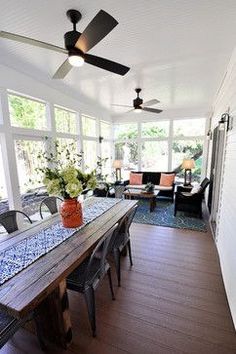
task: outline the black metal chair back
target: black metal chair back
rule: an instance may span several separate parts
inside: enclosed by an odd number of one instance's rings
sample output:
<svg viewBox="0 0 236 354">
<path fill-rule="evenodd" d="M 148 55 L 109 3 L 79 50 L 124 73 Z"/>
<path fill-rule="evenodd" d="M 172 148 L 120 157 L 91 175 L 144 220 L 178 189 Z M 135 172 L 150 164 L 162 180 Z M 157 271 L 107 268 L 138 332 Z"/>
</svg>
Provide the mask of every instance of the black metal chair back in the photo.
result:
<svg viewBox="0 0 236 354">
<path fill-rule="evenodd" d="M 48 208 L 51 214 L 52 215 L 58 212 L 58 207 L 57 203 L 60 199 L 61 202 L 63 200 L 59 197 L 54 196 L 50 196 L 43 199 L 40 204 L 39 211 L 41 219 L 43 219 L 43 216 L 42 209 L 44 205 Z"/>
<path fill-rule="evenodd" d="M 202 184 L 200 184 L 202 189 L 202 193 L 204 193 L 205 190 L 210 183 L 210 180 L 208 178 L 204 178 L 204 180 L 200 183 Z"/>
<path fill-rule="evenodd" d="M 99 261 L 98 273 L 96 274 L 96 278 L 98 279 L 107 272 L 106 265 L 106 260 L 110 247 L 109 247 L 113 236 L 118 226 L 118 222 L 109 230 L 106 233 L 98 243 L 92 253 L 89 260 L 84 276 L 84 286 L 86 289 L 87 282 L 91 280 L 89 276 L 94 268 L 94 263 Z"/>
<path fill-rule="evenodd" d="M 29 216 L 25 213 L 21 211 L 17 210 L 11 210 L 0 214 L 0 223 L 6 230 L 9 234 L 18 230 L 17 218 L 17 214 L 22 214 L 32 225 L 32 222 Z"/>
<path fill-rule="evenodd" d="M 129 234 L 129 230 L 134 217 L 138 207 L 138 205 L 136 205 L 127 213 L 126 217 L 125 226 L 125 232 L 128 236 Z"/>
</svg>

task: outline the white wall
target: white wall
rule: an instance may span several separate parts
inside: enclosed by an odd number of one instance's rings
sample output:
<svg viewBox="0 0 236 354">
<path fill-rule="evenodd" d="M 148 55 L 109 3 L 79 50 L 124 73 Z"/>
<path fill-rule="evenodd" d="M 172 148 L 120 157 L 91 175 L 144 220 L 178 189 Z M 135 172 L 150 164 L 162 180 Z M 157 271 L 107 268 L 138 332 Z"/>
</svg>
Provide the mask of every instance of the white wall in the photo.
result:
<svg viewBox="0 0 236 354">
<path fill-rule="evenodd" d="M 216 242 L 218 250 L 224 282 L 229 304 L 235 327 L 236 329 L 236 49 L 232 56 L 225 76 L 216 98 L 213 109 L 212 124 L 212 129 L 217 125 L 222 113 L 223 114 L 230 106 L 230 113 L 234 118 L 234 126 L 232 130 L 228 131 L 225 144 L 225 151 L 224 162 L 222 168 L 223 173 L 220 200 L 219 211 L 217 217 L 216 238 Z M 210 157 L 209 159 L 209 166 L 210 164 Z"/>
</svg>

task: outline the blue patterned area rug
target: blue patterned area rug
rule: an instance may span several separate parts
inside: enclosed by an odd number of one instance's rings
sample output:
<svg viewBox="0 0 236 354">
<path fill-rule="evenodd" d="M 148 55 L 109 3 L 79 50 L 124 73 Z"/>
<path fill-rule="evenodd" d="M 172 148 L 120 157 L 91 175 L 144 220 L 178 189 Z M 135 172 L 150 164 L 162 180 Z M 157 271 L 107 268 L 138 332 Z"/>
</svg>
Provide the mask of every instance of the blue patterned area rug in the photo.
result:
<svg viewBox="0 0 236 354">
<path fill-rule="evenodd" d="M 136 213 L 133 221 L 136 223 L 157 225 L 160 226 L 164 226 L 174 228 L 187 229 L 204 232 L 207 232 L 207 227 L 205 222 L 201 219 L 195 217 L 189 216 L 185 216 L 187 215 L 178 211 L 176 218 L 174 215 L 174 203 L 165 200 L 161 200 L 157 199 L 157 204 L 154 212 L 150 213 L 149 208 L 149 201 L 139 200 L 139 206 Z"/>
</svg>

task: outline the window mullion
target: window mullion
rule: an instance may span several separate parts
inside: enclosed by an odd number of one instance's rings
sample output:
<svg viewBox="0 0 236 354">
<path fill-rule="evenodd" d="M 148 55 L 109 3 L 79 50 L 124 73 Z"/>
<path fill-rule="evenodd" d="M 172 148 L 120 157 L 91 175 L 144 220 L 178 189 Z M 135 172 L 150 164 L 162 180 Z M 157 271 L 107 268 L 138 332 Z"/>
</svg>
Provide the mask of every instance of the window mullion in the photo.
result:
<svg viewBox="0 0 236 354">
<path fill-rule="evenodd" d="M 2 141 L 3 160 L 6 184 L 7 191 L 9 204 L 9 209 L 16 209 L 21 210 L 22 206 L 21 201 L 19 186 L 19 181 L 17 171 L 17 167 L 15 151 L 14 142 L 13 136 L 11 131 L 10 116 L 8 101 L 7 90 L 3 89 L 0 89 L 1 103 L 1 108 L 3 119 L 4 129 L 4 133 Z"/>
</svg>

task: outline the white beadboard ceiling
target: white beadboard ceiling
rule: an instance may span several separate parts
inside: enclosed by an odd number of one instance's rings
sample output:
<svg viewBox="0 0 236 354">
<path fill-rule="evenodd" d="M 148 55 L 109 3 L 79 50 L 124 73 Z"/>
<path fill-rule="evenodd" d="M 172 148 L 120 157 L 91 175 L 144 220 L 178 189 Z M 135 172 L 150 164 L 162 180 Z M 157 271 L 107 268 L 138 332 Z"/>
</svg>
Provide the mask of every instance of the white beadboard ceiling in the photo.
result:
<svg viewBox="0 0 236 354">
<path fill-rule="evenodd" d="M 82 31 L 100 9 L 107 11 L 119 21 L 119 25 L 101 42 L 89 52 L 121 63 L 131 67 L 130 71 L 124 78 L 86 64 L 81 68 L 73 69 L 66 79 L 59 82 L 50 78 L 66 57 L 62 54 L 57 54 L 45 49 L 40 49 L 24 44 L 20 44 L 0 38 L 0 63 L 7 65 L 74 96 L 88 98 L 109 109 L 116 119 L 121 119 L 125 110 L 112 108 L 111 103 L 130 104 L 135 96 L 134 88 L 140 85 L 143 89 L 142 96 L 145 101 L 156 97 L 162 102 L 157 106 L 164 109 L 164 113 L 155 117 L 190 116 L 206 115 L 211 109 L 212 102 L 219 85 L 236 42 L 236 31 L 235 27 L 236 13 L 236 0 L 228 0 L 98 0 L 94 1 L 82 0 L 78 1 L 72 0 L 0 0 L 0 29 L 30 37 L 64 47 L 63 35 L 66 31 L 71 30 L 71 25 L 65 14 L 67 9 L 72 8 L 80 10 L 82 14 L 82 19 L 78 25 L 78 30 Z M 145 117 L 150 117 L 149 113 L 144 113 Z"/>
</svg>

